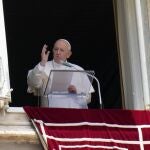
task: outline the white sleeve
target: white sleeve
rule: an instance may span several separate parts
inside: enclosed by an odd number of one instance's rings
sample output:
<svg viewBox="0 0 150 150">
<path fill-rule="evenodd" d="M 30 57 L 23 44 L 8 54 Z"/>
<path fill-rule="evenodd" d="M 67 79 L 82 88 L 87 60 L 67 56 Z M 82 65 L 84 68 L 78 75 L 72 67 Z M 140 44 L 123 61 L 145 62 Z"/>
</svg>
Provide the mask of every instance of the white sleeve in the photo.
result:
<svg viewBox="0 0 150 150">
<path fill-rule="evenodd" d="M 28 71 L 27 80 L 28 88 L 27 92 L 32 93 L 36 93 L 36 90 L 42 87 L 43 87 L 44 82 L 46 82 L 48 78 L 46 74 L 45 74 L 43 70 L 44 70 L 44 67 L 43 67 L 38 64 L 34 69 Z"/>
<path fill-rule="evenodd" d="M 31 86 L 35 88 L 40 88 L 42 84 L 42 73 L 38 68 L 38 67 L 37 65 L 34 69 L 30 70 L 29 70 L 27 78 L 27 82 L 29 86 Z"/>
</svg>

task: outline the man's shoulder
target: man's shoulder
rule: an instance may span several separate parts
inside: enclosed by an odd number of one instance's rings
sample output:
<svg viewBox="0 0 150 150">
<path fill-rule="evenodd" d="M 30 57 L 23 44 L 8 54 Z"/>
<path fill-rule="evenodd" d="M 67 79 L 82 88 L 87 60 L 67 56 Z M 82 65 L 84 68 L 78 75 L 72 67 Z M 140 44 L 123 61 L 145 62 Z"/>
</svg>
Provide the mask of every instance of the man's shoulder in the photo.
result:
<svg viewBox="0 0 150 150">
<path fill-rule="evenodd" d="M 48 60 L 46 64 L 50 65 L 54 64 L 52 62 L 54 61 L 50 60 L 49 61 Z"/>
<path fill-rule="evenodd" d="M 48 61 L 46 62 L 48 63 L 52 63 L 54 61 L 50 60 Z"/>
<path fill-rule="evenodd" d="M 76 64 L 70 63 L 72 66 L 78 70 L 84 70 L 82 67 Z"/>
</svg>

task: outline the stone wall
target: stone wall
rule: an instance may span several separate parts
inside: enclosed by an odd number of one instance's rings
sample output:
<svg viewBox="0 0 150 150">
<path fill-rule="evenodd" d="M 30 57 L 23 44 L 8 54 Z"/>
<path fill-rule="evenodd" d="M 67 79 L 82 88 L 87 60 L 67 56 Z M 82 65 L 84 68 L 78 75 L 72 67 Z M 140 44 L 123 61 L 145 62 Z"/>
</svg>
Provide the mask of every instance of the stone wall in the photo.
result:
<svg viewBox="0 0 150 150">
<path fill-rule="evenodd" d="M 43 147 L 35 130 L 33 126 L 29 120 L 26 114 L 23 109 L 24 108 L 18 107 L 10 107 L 7 111 L 5 115 L 4 116 L 1 112 L 0 117 L 0 149 L 7 150 L 11 150 L 13 149 L 18 150 L 43 150 Z"/>
</svg>

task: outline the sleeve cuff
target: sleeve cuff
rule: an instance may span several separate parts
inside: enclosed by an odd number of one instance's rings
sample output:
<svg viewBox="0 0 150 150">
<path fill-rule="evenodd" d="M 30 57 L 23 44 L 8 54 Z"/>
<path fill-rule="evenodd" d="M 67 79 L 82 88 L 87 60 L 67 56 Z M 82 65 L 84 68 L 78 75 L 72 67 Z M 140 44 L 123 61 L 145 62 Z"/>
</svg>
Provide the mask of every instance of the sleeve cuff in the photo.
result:
<svg viewBox="0 0 150 150">
<path fill-rule="evenodd" d="M 40 71 L 44 71 L 45 66 L 43 66 L 39 63 L 37 66 Z"/>
</svg>

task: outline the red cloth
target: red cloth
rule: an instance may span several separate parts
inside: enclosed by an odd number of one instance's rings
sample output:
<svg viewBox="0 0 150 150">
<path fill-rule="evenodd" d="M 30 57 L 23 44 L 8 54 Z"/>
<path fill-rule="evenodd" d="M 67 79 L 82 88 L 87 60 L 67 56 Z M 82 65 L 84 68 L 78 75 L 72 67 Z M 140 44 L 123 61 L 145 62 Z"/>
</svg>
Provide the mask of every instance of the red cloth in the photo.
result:
<svg viewBox="0 0 150 150">
<path fill-rule="evenodd" d="M 43 139 L 47 142 L 48 149 L 53 150 L 71 150 L 69 149 L 78 150 L 92 150 L 96 149 L 103 150 L 111 149 L 116 150 L 150 150 L 150 111 L 126 110 L 110 110 L 88 109 L 90 110 L 84 109 L 72 109 L 50 108 L 42 108 L 26 106 L 24 109 L 28 116 L 33 119 L 39 131 L 43 135 Z"/>
</svg>

